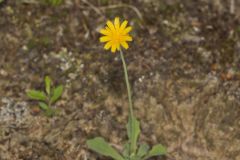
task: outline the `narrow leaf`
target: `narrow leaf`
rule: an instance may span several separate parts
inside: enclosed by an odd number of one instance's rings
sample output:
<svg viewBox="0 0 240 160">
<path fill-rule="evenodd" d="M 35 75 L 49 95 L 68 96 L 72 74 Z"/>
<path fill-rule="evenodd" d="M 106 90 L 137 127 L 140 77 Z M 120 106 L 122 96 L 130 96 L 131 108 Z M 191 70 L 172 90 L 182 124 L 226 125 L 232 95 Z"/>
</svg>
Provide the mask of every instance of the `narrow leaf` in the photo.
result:
<svg viewBox="0 0 240 160">
<path fill-rule="evenodd" d="M 160 144 L 156 144 L 158 145 L 153 146 L 153 148 L 151 149 L 146 157 L 146 158 L 143 159 L 147 159 L 151 157 L 156 156 L 165 155 L 167 153 L 167 149 L 162 145 Z"/>
<path fill-rule="evenodd" d="M 46 111 L 50 108 L 49 107 L 46 103 L 40 102 L 39 101 L 39 106 L 42 110 Z"/>
<path fill-rule="evenodd" d="M 131 144 L 127 143 L 124 145 L 123 152 L 122 153 L 125 159 L 129 159 L 130 155 L 130 145 Z"/>
<path fill-rule="evenodd" d="M 50 76 L 46 76 L 45 79 L 45 89 L 47 94 L 50 95 L 51 87 L 51 82 L 52 82 L 50 78 L 48 77 Z"/>
<path fill-rule="evenodd" d="M 149 146 L 146 144 L 141 144 L 138 150 L 137 155 L 140 159 L 141 158 L 147 154 L 149 150 Z"/>
<path fill-rule="evenodd" d="M 131 154 L 135 154 L 136 152 L 137 147 L 137 143 L 138 137 L 140 133 L 140 124 L 135 117 L 132 117 L 132 120 L 130 117 L 127 125 L 127 131 L 130 142 L 130 150 Z"/>
<path fill-rule="evenodd" d="M 63 86 L 61 85 L 59 86 L 53 90 L 53 96 L 52 96 L 50 101 L 51 103 L 55 103 L 59 98 L 62 94 L 63 90 Z"/>
<path fill-rule="evenodd" d="M 44 92 L 35 90 L 30 90 L 28 91 L 27 92 L 27 96 L 32 99 L 36 100 L 40 100 L 45 101 L 47 100 L 47 97 Z"/>
<path fill-rule="evenodd" d="M 124 158 L 114 149 L 102 138 L 100 137 L 98 137 L 87 141 L 87 144 L 90 149 L 96 152 L 105 156 L 108 156 L 116 160 L 124 160 Z"/>
</svg>

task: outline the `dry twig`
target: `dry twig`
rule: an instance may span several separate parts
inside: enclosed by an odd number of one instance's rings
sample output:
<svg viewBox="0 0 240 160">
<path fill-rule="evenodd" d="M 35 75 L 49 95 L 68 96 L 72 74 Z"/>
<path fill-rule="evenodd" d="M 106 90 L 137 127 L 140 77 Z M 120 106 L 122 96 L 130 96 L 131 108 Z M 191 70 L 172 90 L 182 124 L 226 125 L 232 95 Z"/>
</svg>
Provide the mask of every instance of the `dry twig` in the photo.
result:
<svg viewBox="0 0 240 160">
<path fill-rule="evenodd" d="M 102 10 L 100 10 L 95 6 L 91 3 L 86 0 L 81 0 L 82 2 L 86 4 L 98 14 L 102 16 L 104 16 L 102 12 L 100 11 Z"/>
</svg>

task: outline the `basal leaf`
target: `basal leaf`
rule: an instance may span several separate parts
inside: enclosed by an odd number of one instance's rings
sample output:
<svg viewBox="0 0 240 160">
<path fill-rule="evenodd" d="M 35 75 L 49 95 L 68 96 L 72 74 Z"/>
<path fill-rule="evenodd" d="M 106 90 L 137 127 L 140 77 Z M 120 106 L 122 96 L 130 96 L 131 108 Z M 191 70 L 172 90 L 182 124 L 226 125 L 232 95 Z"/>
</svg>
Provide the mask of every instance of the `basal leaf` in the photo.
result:
<svg viewBox="0 0 240 160">
<path fill-rule="evenodd" d="M 130 155 L 130 145 L 131 144 L 127 143 L 124 145 L 123 152 L 122 153 L 125 159 L 129 159 Z"/>
<path fill-rule="evenodd" d="M 160 144 L 156 144 L 158 145 L 153 146 L 151 150 L 150 150 L 148 154 L 144 159 L 147 159 L 151 157 L 156 156 L 165 155 L 167 153 L 167 149 L 162 145 Z"/>
<path fill-rule="evenodd" d="M 59 98 L 62 94 L 63 90 L 63 86 L 61 85 L 58 86 L 58 87 L 53 90 L 53 96 L 52 96 L 50 101 L 51 103 L 55 103 Z"/>
<path fill-rule="evenodd" d="M 146 155 L 147 155 L 147 154 L 149 150 L 149 146 L 146 144 L 141 144 L 137 152 L 137 156 L 140 158 L 141 158 Z"/>
<path fill-rule="evenodd" d="M 28 91 L 27 92 L 27 96 L 32 99 L 36 100 L 40 100 L 45 101 L 47 100 L 47 97 L 44 92 L 35 90 L 30 90 Z"/>
<path fill-rule="evenodd" d="M 50 108 L 49 107 L 46 103 L 40 102 L 39 101 L 39 105 L 42 110 L 46 111 Z"/>
<path fill-rule="evenodd" d="M 90 149 L 96 152 L 105 156 L 108 156 L 116 160 L 124 160 L 124 158 L 113 148 L 102 138 L 100 137 L 98 137 L 87 141 L 87 144 Z"/>
</svg>

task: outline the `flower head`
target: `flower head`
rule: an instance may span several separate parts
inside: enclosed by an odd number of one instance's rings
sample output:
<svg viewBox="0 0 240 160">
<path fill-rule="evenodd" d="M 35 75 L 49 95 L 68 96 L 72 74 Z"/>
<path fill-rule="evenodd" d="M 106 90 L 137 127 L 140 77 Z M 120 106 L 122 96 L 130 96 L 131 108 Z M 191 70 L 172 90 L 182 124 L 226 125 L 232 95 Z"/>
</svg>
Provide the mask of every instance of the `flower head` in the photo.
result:
<svg viewBox="0 0 240 160">
<path fill-rule="evenodd" d="M 100 32 L 104 36 L 100 37 L 100 42 L 106 42 L 104 49 L 108 50 L 109 49 L 111 48 L 111 52 L 115 53 L 117 51 L 115 50 L 120 50 L 121 45 L 123 48 L 128 49 L 129 47 L 127 42 L 130 41 L 132 41 L 132 37 L 129 34 L 129 33 L 132 29 L 132 27 L 128 26 L 127 28 L 128 21 L 123 21 L 123 23 L 120 23 L 120 21 L 118 17 L 116 17 L 113 24 L 111 21 L 107 21 L 107 27 L 106 25 L 105 29 L 101 29 Z"/>
</svg>

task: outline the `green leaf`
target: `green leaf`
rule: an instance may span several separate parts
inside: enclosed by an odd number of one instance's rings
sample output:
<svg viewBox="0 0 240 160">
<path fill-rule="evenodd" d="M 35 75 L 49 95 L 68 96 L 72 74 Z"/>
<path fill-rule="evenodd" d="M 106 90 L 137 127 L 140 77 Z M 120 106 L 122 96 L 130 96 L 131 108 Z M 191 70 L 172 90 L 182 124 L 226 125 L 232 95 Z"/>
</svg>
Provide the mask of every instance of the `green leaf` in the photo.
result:
<svg viewBox="0 0 240 160">
<path fill-rule="evenodd" d="M 44 92 L 35 90 L 30 90 L 28 91 L 27 92 L 27 96 L 32 99 L 36 100 L 40 100 L 45 101 L 47 100 L 47 97 Z"/>
<path fill-rule="evenodd" d="M 156 156 L 165 155 L 167 153 L 167 149 L 162 145 L 160 144 L 158 144 L 154 146 L 153 147 L 149 152 L 148 155 L 143 159 L 147 159 L 151 157 Z"/>
<path fill-rule="evenodd" d="M 140 159 L 141 158 L 147 154 L 149 150 L 150 147 L 146 144 L 141 144 L 138 150 L 137 155 Z"/>
<path fill-rule="evenodd" d="M 122 153 L 125 159 L 129 159 L 130 155 L 130 145 L 131 144 L 127 143 L 124 145 L 123 152 Z"/>
<path fill-rule="evenodd" d="M 40 102 L 39 101 L 39 105 L 42 110 L 46 111 L 50 108 L 49 107 L 46 103 Z"/>
<path fill-rule="evenodd" d="M 92 150 L 96 152 L 105 156 L 108 156 L 116 160 L 124 160 L 124 158 L 114 149 L 101 137 L 97 137 L 93 139 L 87 141 L 87 146 Z"/>
<path fill-rule="evenodd" d="M 59 98 L 62 94 L 63 90 L 63 86 L 61 85 L 60 85 L 58 87 L 53 90 L 53 95 L 50 100 L 51 103 L 55 103 Z"/>
<path fill-rule="evenodd" d="M 50 95 L 51 88 L 51 84 L 52 82 L 50 78 L 48 77 L 50 76 L 46 76 L 45 79 L 45 89 L 47 94 Z"/>
<path fill-rule="evenodd" d="M 138 137 L 140 133 L 140 124 L 135 117 L 132 117 L 132 120 L 130 117 L 127 125 L 127 131 L 130 142 L 130 151 L 131 153 L 129 154 L 135 154 L 136 152 L 137 147 L 137 143 Z"/>
</svg>

